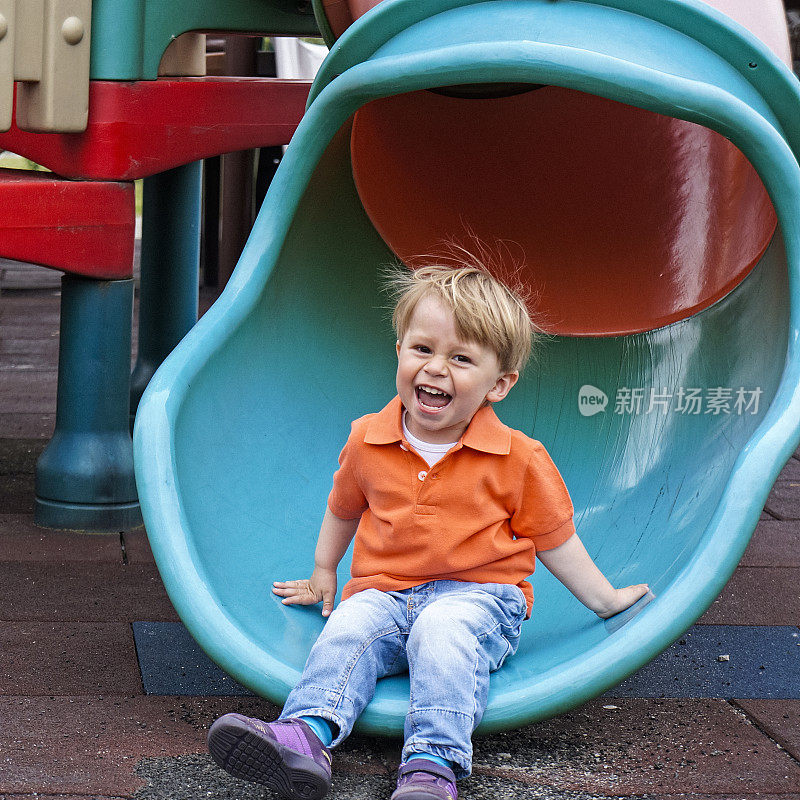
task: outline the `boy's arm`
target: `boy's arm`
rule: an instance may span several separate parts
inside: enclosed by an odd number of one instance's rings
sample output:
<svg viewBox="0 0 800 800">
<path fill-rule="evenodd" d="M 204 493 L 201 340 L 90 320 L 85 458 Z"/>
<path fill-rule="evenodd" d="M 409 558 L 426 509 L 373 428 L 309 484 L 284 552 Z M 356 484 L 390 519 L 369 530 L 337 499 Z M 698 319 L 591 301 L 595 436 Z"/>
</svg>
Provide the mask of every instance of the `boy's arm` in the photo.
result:
<svg viewBox="0 0 800 800">
<path fill-rule="evenodd" d="M 645 584 L 634 585 L 619 589 L 614 588 L 595 564 L 577 534 L 573 534 L 570 538 L 558 547 L 536 553 L 539 559 L 551 573 L 569 589 L 576 598 L 602 618 L 606 619 L 626 609 L 647 593 L 649 587 Z"/>
<path fill-rule="evenodd" d="M 328 617 L 333 609 L 337 585 L 336 569 L 347 549 L 357 529 L 360 519 L 342 519 L 333 514 L 330 509 L 326 508 L 316 547 L 314 571 L 309 579 L 273 582 L 273 592 L 283 598 L 282 603 L 308 605 L 323 602 L 322 615 Z"/>
</svg>

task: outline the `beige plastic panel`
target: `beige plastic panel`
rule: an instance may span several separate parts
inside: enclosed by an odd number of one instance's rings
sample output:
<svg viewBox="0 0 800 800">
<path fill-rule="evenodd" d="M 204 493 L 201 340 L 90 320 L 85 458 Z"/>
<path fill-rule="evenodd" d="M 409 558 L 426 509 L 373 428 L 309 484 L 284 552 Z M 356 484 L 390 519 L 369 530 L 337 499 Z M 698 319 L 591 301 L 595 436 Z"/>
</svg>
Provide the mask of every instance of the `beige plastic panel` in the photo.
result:
<svg viewBox="0 0 800 800">
<path fill-rule="evenodd" d="M 0 131 L 6 131 L 10 128 L 12 119 L 14 74 L 14 41 L 15 19 L 15 0 L 0 0 Z"/>
<path fill-rule="evenodd" d="M 202 33 L 190 32 L 181 35 L 174 39 L 166 49 L 159 64 L 158 75 L 162 77 L 201 77 L 206 75 L 206 35 Z"/>
<path fill-rule="evenodd" d="M 43 7 L 41 33 L 41 67 L 40 80 L 21 82 L 18 87 L 17 124 L 21 129 L 42 132 L 80 132 L 86 129 L 88 110 L 90 51 L 91 0 L 40 0 Z M 32 17 L 25 25 L 26 30 L 32 32 L 36 26 L 33 20 L 39 0 L 29 5 L 30 0 L 21 0 L 17 9 L 27 16 L 29 8 Z M 27 58 L 23 56 L 23 66 L 31 75 L 36 72 Z"/>
<path fill-rule="evenodd" d="M 44 14 L 45 0 L 20 0 L 15 29 L 15 79 L 26 81 L 40 81 L 42 74 L 43 46 Z"/>
</svg>

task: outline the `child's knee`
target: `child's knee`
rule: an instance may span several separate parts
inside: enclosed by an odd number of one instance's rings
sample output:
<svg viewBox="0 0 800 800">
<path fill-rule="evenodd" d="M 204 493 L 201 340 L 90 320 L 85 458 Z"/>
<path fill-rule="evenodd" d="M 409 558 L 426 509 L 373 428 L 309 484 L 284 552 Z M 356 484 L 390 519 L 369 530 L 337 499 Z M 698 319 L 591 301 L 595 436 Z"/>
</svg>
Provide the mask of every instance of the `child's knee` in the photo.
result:
<svg viewBox="0 0 800 800">
<path fill-rule="evenodd" d="M 417 665 L 426 664 L 438 664 L 440 669 L 456 669 L 462 667 L 482 672 L 496 670 L 516 648 L 519 638 L 518 631 L 513 631 L 516 635 L 510 639 L 506 634 L 511 632 L 499 620 L 480 604 L 458 599 L 442 598 L 424 609 L 412 626 L 407 645 L 409 661 Z"/>
<path fill-rule="evenodd" d="M 372 653 L 386 669 L 390 669 L 396 658 L 395 652 L 403 649 L 402 636 L 393 615 L 380 597 L 370 597 L 371 593 L 382 595 L 376 590 L 366 590 L 342 602 L 329 617 L 312 650 L 309 662 L 318 665 L 334 659 L 342 666 L 360 658 L 367 652 Z"/>
<path fill-rule="evenodd" d="M 410 631 L 407 647 L 410 656 L 414 654 L 428 654 L 436 658 L 444 659 L 451 654 L 460 654 L 465 657 L 474 652 L 479 638 L 475 630 L 481 627 L 476 609 L 465 608 L 463 603 L 458 603 L 443 599 L 426 607 L 414 621 Z"/>
</svg>

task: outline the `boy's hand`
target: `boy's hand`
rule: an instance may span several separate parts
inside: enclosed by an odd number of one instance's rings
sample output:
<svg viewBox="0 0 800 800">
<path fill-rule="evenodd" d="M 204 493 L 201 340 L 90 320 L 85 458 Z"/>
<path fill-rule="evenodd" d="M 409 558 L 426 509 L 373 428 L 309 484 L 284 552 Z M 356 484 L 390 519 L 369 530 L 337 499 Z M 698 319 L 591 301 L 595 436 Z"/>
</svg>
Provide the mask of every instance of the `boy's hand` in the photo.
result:
<svg viewBox="0 0 800 800">
<path fill-rule="evenodd" d="M 644 596 L 649 590 L 648 584 L 639 584 L 618 589 L 614 589 L 605 608 L 596 611 L 597 615 L 603 619 L 607 619 L 623 611 L 628 608 Z"/>
<path fill-rule="evenodd" d="M 296 604 L 309 605 L 323 602 L 322 617 L 328 617 L 334 608 L 334 600 L 337 588 L 337 581 L 336 570 L 329 570 L 317 567 L 309 579 L 287 581 L 285 582 L 277 581 L 273 583 L 273 593 L 283 598 L 282 603 L 286 605 Z"/>
</svg>

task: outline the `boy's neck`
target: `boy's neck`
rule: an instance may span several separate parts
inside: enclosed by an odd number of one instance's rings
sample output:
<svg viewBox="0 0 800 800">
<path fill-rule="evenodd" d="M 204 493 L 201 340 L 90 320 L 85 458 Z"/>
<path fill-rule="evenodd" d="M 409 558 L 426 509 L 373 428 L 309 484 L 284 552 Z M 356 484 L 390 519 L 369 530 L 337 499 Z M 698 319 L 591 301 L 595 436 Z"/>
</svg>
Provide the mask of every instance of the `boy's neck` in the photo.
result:
<svg viewBox="0 0 800 800">
<path fill-rule="evenodd" d="M 431 442 L 412 433 L 407 426 L 406 421 L 406 411 L 404 408 L 401 418 L 403 433 L 412 445 L 416 441 L 435 449 L 448 449 L 456 444 L 460 439 L 460 438 L 452 442 L 445 443 Z"/>
</svg>

